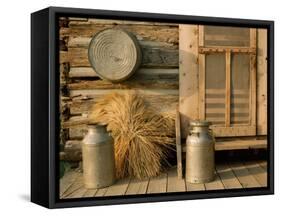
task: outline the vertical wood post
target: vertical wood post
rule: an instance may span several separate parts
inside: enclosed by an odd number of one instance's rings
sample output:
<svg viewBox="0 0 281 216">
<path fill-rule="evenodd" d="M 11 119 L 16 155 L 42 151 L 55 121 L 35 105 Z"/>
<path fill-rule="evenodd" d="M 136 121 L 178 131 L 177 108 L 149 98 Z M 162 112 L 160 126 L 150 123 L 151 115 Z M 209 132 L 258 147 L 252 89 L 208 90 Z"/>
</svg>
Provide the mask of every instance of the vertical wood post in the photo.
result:
<svg viewBox="0 0 281 216">
<path fill-rule="evenodd" d="M 199 118 L 200 120 L 204 120 L 205 118 L 205 96 L 206 82 L 205 78 L 206 74 L 205 65 L 205 54 L 199 54 L 199 73 L 198 77 L 199 83 L 199 99 L 198 97 Z M 199 26 L 199 37 L 198 39 L 199 43 L 199 47 L 203 47 L 204 45 L 204 26 L 200 25 Z"/>
<path fill-rule="evenodd" d="M 260 135 L 267 135 L 267 30 L 265 29 L 258 29 L 257 32 L 257 86 L 257 111 L 256 109 L 257 115 L 257 134 Z"/>
<path fill-rule="evenodd" d="M 226 75 L 225 92 L 225 126 L 228 127 L 230 126 L 230 122 L 231 114 L 230 110 L 231 108 L 231 53 L 232 52 L 228 51 L 226 53 Z"/>
<path fill-rule="evenodd" d="M 257 104 L 256 103 L 257 90 L 256 67 L 257 67 L 256 62 L 256 58 L 257 58 L 256 54 L 250 54 L 250 81 L 251 79 L 250 86 L 250 111 L 251 115 L 249 116 L 250 118 L 250 123 L 251 125 L 256 127 L 256 117 L 257 119 L 256 112 L 256 108 Z M 256 49 L 257 40 L 256 39 L 256 29 L 252 28 L 250 30 L 250 47 Z"/>
<path fill-rule="evenodd" d="M 177 159 L 177 174 L 179 179 L 182 179 L 183 175 L 182 162 L 182 150 L 181 139 L 180 122 L 180 116 L 178 108 L 177 107 L 176 114 L 175 126 L 176 136 L 176 143 Z"/>
<path fill-rule="evenodd" d="M 198 25 L 179 25 L 179 101 L 179 108 L 181 124 L 181 134 L 183 138 L 186 138 L 188 130 L 189 122 L 191 120 L 198 119 L 198 57 Z"/>
</svg>

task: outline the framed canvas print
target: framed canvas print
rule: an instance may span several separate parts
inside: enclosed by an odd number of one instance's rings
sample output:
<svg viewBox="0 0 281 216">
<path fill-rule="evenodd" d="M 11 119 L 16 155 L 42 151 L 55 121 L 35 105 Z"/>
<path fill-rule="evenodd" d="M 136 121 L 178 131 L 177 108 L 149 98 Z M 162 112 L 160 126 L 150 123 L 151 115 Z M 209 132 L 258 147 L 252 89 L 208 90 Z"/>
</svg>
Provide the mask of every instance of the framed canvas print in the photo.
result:
<svg viewBox="0 0 281 216">
<path fill-rule="evenodd" d="M 189 16 L 51 7 L 31 14 L 31 88 L 32 103 L 31 108 L 32 123 L 31 160 L 31 201 L 49 208 L 73 207 L 82 206 L 196 199 L 273 194 L 274 190 L 273 100 L 274 52 L 274 21 L 269 21 Z"/>
</svg>

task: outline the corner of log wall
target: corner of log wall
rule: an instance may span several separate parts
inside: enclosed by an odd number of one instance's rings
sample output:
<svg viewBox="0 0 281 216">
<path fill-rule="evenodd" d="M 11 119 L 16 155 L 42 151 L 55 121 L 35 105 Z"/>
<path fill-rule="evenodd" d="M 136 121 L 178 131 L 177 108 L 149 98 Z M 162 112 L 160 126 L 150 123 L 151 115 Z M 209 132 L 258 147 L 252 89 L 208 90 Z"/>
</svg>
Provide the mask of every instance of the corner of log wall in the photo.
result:
<svg viewBox="0 0 281 216">
<path fill-rule="evenodd" d="M 112 20 L 104 20 L 66 17 L 60 20 L 60 77 L 61 85 L 60 94 L 61 98 L 60 102 L 61 122 L 61 139 L 63 160 L 76 162 L 81 160 L 81 140 L 87 131 L 86 122 L 89 110 L 98 98 L 113 91 L 122 92 L 129 90 L 137 90 L 140 94 L 145 95 L 147 102 L 161 112 L 175 112 L 175 109 L 178 104 L 179 86 L 179 48 L 178 25 L 169 23 L 161 23 Z M 140 69 L 129 79 L 121 83 L 113 83 L 100 79 L 89 63 L 88 58 L 88 46 L 91 39 L 94 34 L 106 28 L 119 28 L 119 27 L 131 32 L 137 37 L 143 52 L 143 60 Z"/>
<path fill-rule="evenodd" d="M 60 65 L 60 121 L 62 126 L 69 118 L 70 112 L 69 113 L 69 108 L 66 102 L 65 102 L 69 97 L 69 93 L 67 85 L 69 78 L 70 63 L 68 62 L 61 62 Z M 60 157 L 62 159 L 65 154 L 63 154 L 61 152 L 65 151 L 64 150 L 66 141 L 69 139 L 69 129 L 68 129 L 61 127 L 60 130 Z M 60 38 L 59 49 L 61 55 L 62 50 L 63 52 L 67 52 L 68 42 L 68 38 L 66 37 L 62 37 L 64 38 Z M 62 17 L 60 18 L 59 19 L 59 28 L 67 28 L 69 24 L 69 19 L 66 17 Z"/>
</svg>

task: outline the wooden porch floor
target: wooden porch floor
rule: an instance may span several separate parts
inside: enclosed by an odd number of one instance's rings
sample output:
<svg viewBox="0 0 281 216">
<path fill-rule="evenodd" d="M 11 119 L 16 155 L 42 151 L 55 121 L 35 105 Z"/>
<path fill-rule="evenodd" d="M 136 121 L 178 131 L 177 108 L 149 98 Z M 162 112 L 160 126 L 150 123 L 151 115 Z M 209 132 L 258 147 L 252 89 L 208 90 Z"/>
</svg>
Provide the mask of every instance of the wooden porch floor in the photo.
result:
<svg viewBox="0 0 281 216">
<path fill-rule="evenodd" d="M 166 172 L 157 177 L 144 180 L 130 179 L 129 178 L 120 180 L 110 187 L 99 189 L 85 189 L 83 183 L 83 173 L 73 170 L 66 173 L 60 181 L 60 198 L 64 199 L 71 198 L 91 197 L 108 196 L 139 194 L 161 193 L 170 192 L 194 191 L 227 189 L 240 188 L 263 187 L 267 186 L 267 165 L 266 161 L 248 161 L 246 162 L 233 162 L 221 163 L 216 165 L 216 177 L 214 181 L 206 184 L 191 184 L 182 179 L 178 179 L 176 167 L 171 168 Z"/>
</svg>

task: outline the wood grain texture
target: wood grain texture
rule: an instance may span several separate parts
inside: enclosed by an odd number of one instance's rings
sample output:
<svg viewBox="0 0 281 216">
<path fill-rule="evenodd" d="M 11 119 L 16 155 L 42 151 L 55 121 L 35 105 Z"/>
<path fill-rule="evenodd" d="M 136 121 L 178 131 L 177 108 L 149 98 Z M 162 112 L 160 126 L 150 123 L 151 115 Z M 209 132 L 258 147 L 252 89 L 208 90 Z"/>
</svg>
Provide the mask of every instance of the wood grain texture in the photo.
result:
<svg viewBox="0 0 281 216">
<path fill-rule="evenodd" d="M 107 193 L 108 187 L 107 187 L 105 188 L 98 189 L 95 195 L 95 197 L 101 197 L 105 196 L 106 191 Z"/>
<path fill-rule="evenodd" d="M 82 143 L 81 141 L 83 137 L 87 132 L 87 127 L 85 124 L 84 126 L 80 126 L 77 128 L 70 128 L 70 130 L 69 135 L 72 140 L 68 140 L 66 143 L 64 152 L 65 154 L 64 158 L 68 161 L 81 161 L 82 157 L 82 153 L 81 149 Z M 245 149 L 266 149 L 267 147 L 267 140 L 265 139 L 258 139 L 252 138 L 254 139 L 241 140 L 241 139 L 221 141 L 217 140 L 215 144 L 215 150 L 217 151 Z M 178 177 L 182 179 L 182 169 L 179 169 L 179 165 L 181 161 L 178 161 L 178 165 L 177 168 L 179 172 Z M 181 143 L 181 150 L 178 151 L 181 153 L 186 151 L 185 143 Z M 261 166 L 264 168 L 265 166 L 266 165 Z"/>
<path fill-rule="evenodd" d="M 256 128 L 255 126 L 241 125 L 234 127 L 217 126 L 214 125 L 210 127 L 213 131 L 215 135 L 215 137 L 228 137 L 243 136 L 247 136 L 256 135 Z"/>
<path fill-rule="evenodd" d="M 200 53 L 199 55 L 198 53 L 198 65 L 199 63 L 198 72 L 198 96 L 198 118 L 202 120 L 205 120 L 206 100 L 206 93 L 205 95 L 206 89 L 206 57 L 204 54 Z M 200 25 L 199 24 L 198 31 L 199 29 L 198 41 L 198 45 L 199 47 L 203 47 L 204 45 L 205 37 L 204 30 L 204 26 Z"/>
<path fill-rule="evenodd" d="M 231 54 L 230 52 L 226 52 L 226 58 L 225 56 L 226 66 L 226 75 L 225 92 L 225 126 L 228 127 L 230 126 L 230 115 L 231 97 Z M 235 101 L 232 102 L 235 103 Z"/>
<path fill-rule="evenodd" d="M 256 63 L 256 55 L 251 54 L 250 57 L 250 117 L 250 123 L 251 125 L 256 127 L 256 122 L 257 114 L 256 116 L 257 102 L 256 100 L 257 96 L 257 86 Z"/>
<path fill-rule="evenodd" d="M 65 157 L 64 155 L 64 160 L 69 161 L 81 161 L 82 159 L 82 144 L 81 140 L 67 140 L 64 149 Z M 86 132 L 87 130 L 85 126 Z"/>
<path fill-rule="evenodd" d="M 78 172 L 72 171 L 73 172 L 68 172 L 63 176 L 64 177 L 60 179 L 60 187 L 59 191 L 61 197 L 62 196 L 76 180 L 78 178 L 79 174 Z"/>
<path fill-rule="evenodd" d="M 266 169 L 262 168 L 260 164 L 266 165 L 266 161 L 262 160 L 258 161 L 251 161 L 246 163 L 226 162 L 217 164 L 217 168 L 218 172 L 214 181 L 203 184 L 191 184 L 182 179 L 177 179 L 177 170 L 175 166 L 155 178 L 139 180 L 133 178 L 120 180 L 111 186 L 99 189 L 86 189 L 82 183 L 81 185 L 82 174 L 73 170 L 68 171 L 64 177 L 60 181 L 61 188 L 67 188 L 67 193 L 60 194 L 60 198 L 98 197 L 104 196 L 127 195 L 157 193 L 161 193 L 170 192 L 168 193 L 187 191 L 187 192 L 207 190 L 217 190 L 237 188 L 262 187 L 265 185 L 266 181 L 267 173 Z M 69 177 L 74 174 L 78 177 L 71 181 L 71 185 L 69 187 Z"/>
<path fill-rule="evenodd" d="M 67 189 L 61 196 L 63 198 L 69 197 L 73 195 L 72 194 L 79 190 L 83 188 L 84 184 L 83 183 L 83 176 L 81 175 L 79 175 L 71 185 Z"/>
<path fill-rule="evenodd" d="M 97 192 L 98 189 L 87 189 L 83 196 L 84 197 L 94 197 Z"/>
<path fill-rule="evenodd" d="M 198 52 L 201 54 L 220 53 L 224 53 L 228 52 L 235 53 L 255 54 L 256 54 L 256 49 L 254 48 L 249 47 L 241 48 L 243 47 L 237 48 L 239 47 L 221 47 L 217 46 L 215 47 L 200 47 L 198 48 Z"/>
<path fill-rule="evenodd" d="M 209 101 L 207 101 L 206 94 L 206 72 L 205 59 L 205 55 L 201 54 L 199 54 L 199 71 L 198 78 L 199 86 L 198 91 L 199 91 L 198 105 L 199 113 L 198 115 L 199 119 L 204 120 L 206 116 L 205 117 L 206 109 L 206 103 L 209 103 Z"/>
<path fill-rule="evenodd" d="M 233 162 L 230 164 L 229 165 L 233 171 L 235 175 L 244 189 L 245 188 L 259 187 L 261 186 L 255 178 L 250 174 L 248 170 L 244 165 L 243 163 L 239 162 L 233 163 Z"/>
<path fill-rule="evenodd" d="M 149 181 L 149 179 L 140 180 L 138 179 L 131 179 L 131 180 L 128 186 L 126 193 L 126 195 L 140 194 L 144 194 L 146 193 Z"/>
<path fill-rule="evenodd" d="M 178 89 L 178 80 L 176 76 L 175 79 L 151 79 L 151 77 L 147 76 L 134 76 L 121 83 L 112 83 L 111 81 L 103 80 L 80 80 L 69 84 L 68 86 L 70 90 L 91 89 L 142 89 L 146 88 L 151 89 L 155 88 L 158 89 Z"/>
<path fill-rule="evenodd" d="M 258 140 L 254 139 L 250 140 L 239 140 L 221 141 L 217 141 L 215 145 L 215 149 L 216 151 L 227 150 L 244 149 L 253 149 L 266 148 L 267 146 L 267 140 L 265 139 Z"/>
<path fill-rule="evenodd" d="M 261 160 L 256 162 L 259 164 L 266 172 L 268 168 L 267 164 L 267 161 L 266 161 Z"/>
<path fill-rule="evenodd" d="M 84 23 L 88 21 L 88 18 L 74 17 L 68 17 L 69 23 L 75 22 L 74 23 L 76 22 L 77 24 L 77 22 L 82 23 Z"/>
<path fill-rule="evenodd" d="M 225 189 L 240 188 L 242 188 L 242 186 L 229 166 L 225 164 L 219 164 L 221 165 L 217 165 L 216 168 L 217 172 L 221 179 Z"/>
<path fill-rule="evenodd" d="M 66 47 L 60 53 L 60 59 L 61 65 L 68 65 L 67 75 L 68 79 L 63 87 L 67 93 L 60 98 L 68 109 L 68 116 L 66 120 L 62 125 L 69 132 L 67 138 L 72 141 L 68 143 L 80 141 L 86 132 L 85 124 L 87 123 L 87 116 L 97 99 L 113 91 L 124 92 L 128 90 L 136 90 L 147 99 L 147 103 L 160 112 L 171 112 L 175 113 L 175 108 L 178 103 L 179 73 L 178 68 L 179 64 L 178 37 L 178 24 L 147 22 L 136 22 L 117 20 L 85 19 L 77 19 L 67 18 L 67 25 L 62 25 L 60 29 L 60 39 Z M 88 60 L 88 47 L 93 36 L 97 33 L 108 28 L 123 30 L 130 32 L 135 35 L 141 47 L 143 56 L 142 67 L 128 80 L 119 84 L 115 84 L 100 79 L 96 72 L 92 68 Z M 80 159 L 80 151 L 76 149 L 73 143 L 67 147 L 67 155 L 74 160 Z"/>
<path fill-rule="evenodd" d="M 253 176 L 262 187 L 266 187 L 267 185 L 267 174 L 265 170 L 257 163 L 252 161 L 247 161 L 249 162 L 244 162 L 244 164 L 248 170 Z"/>
<path fill-rule="evenodd" d="M 177 161 L 177 175 L 179 179 L 182 179 L 183 175 L 182 158 L 182 149 L 181 136 L 180 119 L 180 114 L 177 106 L 176 115 L 175 125 L 176 139 L 176 143 Z"/>
<path fill-rule="evenodd" d="M 69 48 L 88 48 L 92 37 L 74 36 L 69 35 L 68 41 L 67 44 Z M 147 40 L 141 40 L 141 39 L 137 42 L 143 47 L 158 47 L 156 48 L 164 47 L 176 49 L 178 48 L 178 45 L 173 43 L 163 42 L 159 41 Z"/>
<path fill-rule="evenodd" d="M 165 193 L 167 190 L 167 173 L 163 173 L 158 176 L 150 179 L 149 182 L 148 188 L 147 191 L 148 194 L 153 193 Z"/>
<path fill-rule="evenodd" d="M 174 112 L 175 114 L 176 107 L 178 104 L 178 96 L 176 95 L 146 95 L 145 98 L 145 103 L 160 112 Z M 73 115 L 81 115 L 85 114 L 85 115 L 89 113 L 97 100 L 97 99 L 101 97 L 100 95 L 97 95 L 87 99 L 83 99 L 83 96 L 79 97 L 78 97 L 70 102 L 69 103 L 70 114 Z M 95 92 L 95 90 L 92 91 Z"/>
<path fill-rule="evenodd" d="M 79 125 L 79 127 L 73 127 L 69 128 L 69 138 L 70 140 L 68 141 L 72 141 L 72 140 L 76 142 L 79 141 L 81 141 L 83 138 L 87 133 L 87 126 L 85 125 Z M 77 158 L 76 156 L 75 158 Z"/>
<path fill-rule="evenodd" d="M 168 172 L 167 188 L 167 192 L 179 192 L 186 191 L 185 180 L 181 178 L 178 178 L 177 170 L 175 169 L 170 169 Z"/>
<path fill-rule="evenodd" d="M 267 140 L 265 139 L 257 139 L 254 137 L 250 138 L 252 139 L 248 139 L 248 138 L 244 140 L 239 138 L 237 139 L 232 138 L 228 140 L 222 140 L 219 138 L 216 139 L 215 147 L 215 151 L 233 150 L 254 149 L 266 149 L 267 147 Z M 185 143 L 182 143 L 183 148 L 182 149 L 183 152 L 186 152 L 186 148 Z"/>
<path fill-rule="evenodd" d="M 67 198 L 79 198 L 84 197 L 86 192 L 87 192 L 87 189 L 83 187 L 80 187 L 80 188 L 76 190 L 72 193 L 67 196 Z"/>
<path fill-rule="evenodd" d="M 77 98 L 81 96 L 81 98 L 86 99 L 97 97 L 114 92 L 119 93 L 126 93 L 131 90 L 125 89 L 83 89 L 81 90 L 71 90 L 70 93 L 70 97 L 75 97 Z M 152 96 L 177 95 L 179 94 L 179 91 L 176 89 L 138 89 L 140 90 L 136 90 L 136 92 L 142 95 L 147 96 Z"/>
<path fill-rule="evenodd" d="M 186 190 L 187 192 L 192 191 L 204 191 L 205 189 L 205 185 L 202 183 L 192 183 L 186 182 Z"/>
<path fill-rule="evenodd" d="M 267 133 L 267 30 L 265 29 L 258 29 L 257 32 L 257 39 L 258 37 L 257 44 L 257 134 L 260 135 L 266 135 Z"/>
<path fill-rule="evenodd" d="M 206 183 L 205 182 L 205 186 L 206 190 L 220 190 L 224 189 L 224 187 L 218 174 L 217 175 L 217 171 L 215 174 L 215 178 L 214 181 Z"/>
<path fill-rule="evenodd" d="M 144 67 L 157 67 L 166 68 L 168 67 L 177 68 L 179 63 L 178 64 L 179 59 L 178 50 L 176 49 L 164 47 L 155 48 L 149 47 L 141 47 L 143 55 L 141 66 Z M 86 48 L 82 48 L 78 47 L 80 48 L 68 48 L 68 51 L 60 51 L 60 63 L 69 62 L 72 68 L 73 67 L 90 67 L 90 63 L 88 59 L 88 49 Z"/>
<path fill-rule="evenodd" d="M 122 24 L 131 25 L 139 25 L 158 26 L 176 26 L 178 25 L 173 23 L 157 22 L 149 22 L 133 21 L 125 20 L 107 19 L 103 19 L 85 18 L 80 18 L 70 17 L 68 18 L 70 22 L 69 25 L 70 27 L 77 26 L 82 27 L 80 26 L 87 27 L 88 27 L 94 24 L 95 25 L 107 25 L 105 24 L 118 25 Z"/>
<path fill-rule="evenodd" d="M 126 191 L 127 191 L 128 185 L 130 181 L 130 179 L 128 178 L 124 179 L 120 179 L 113 185 L 109 187 L 108 188 L 105 194 L 103 195 L 106 196 L 110 196 L 125 195 Z"/>
<path fill-rule="evenodd" d="M 178 44 L 178 26 L 174 24 L 153 24 L 150 22 L 143 23 L 138 22 L 134 24 L 134 22 L 129 23 L 117 21 L 104 23 L 99 22 L 96 20 L 90 20 L 87 22 L 69 22 L 69 28 L 60 28 L 60 37 L 68 36 L 70 35 L 74 37 L 91 37 L 100 31 L 105 29 L 112 28 L 120 28 L 130 32 L 134 33 L 139 40 L 147 40 L 165 42 L 174 44 Z"/>
<path fill-rule="evenodd" d="M 191 120 L 198 119 L 198 25 L 179 25 L 179 36 L 180 40 L 179 47 L 179 81 L 179 109 L 181 121 L 181 132 L 183 138 L 187 136 L 189 121 Z"/>
<path fill-rule="evenodd" d="M 149 68 L 140 68 L 135 72 L 134 76 L 140 76 L 138 77 L 144 76 L 151 79 L 162 79 L 162 78 L 166 79 L 171 78 L 169 79 L 174 79 L 178 77 L 179 73 L 178 69 L 169 69 Z M 71 69 L 70 67 L 69 76 L 71 78 L 84 78 L 84 77 L 88 78 L 93 77 L 93 78 L 98 77 L 98 76 L 92 67 L 73 67 Z"/>
</svg>

